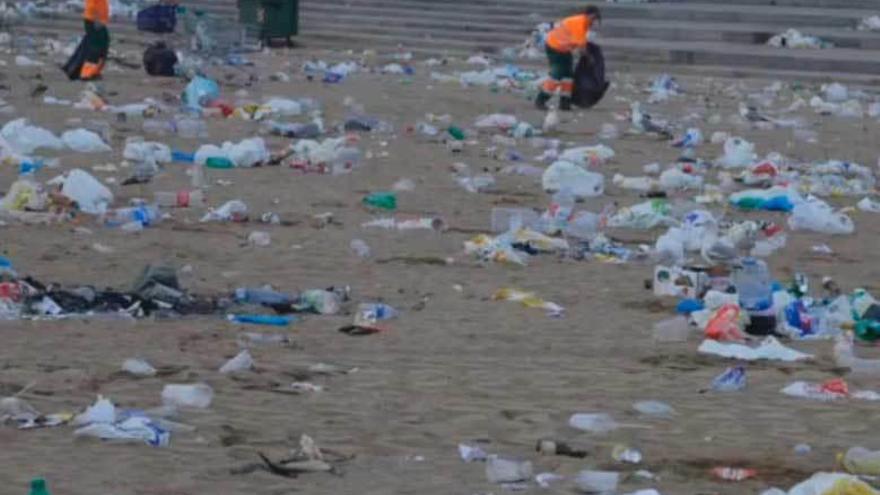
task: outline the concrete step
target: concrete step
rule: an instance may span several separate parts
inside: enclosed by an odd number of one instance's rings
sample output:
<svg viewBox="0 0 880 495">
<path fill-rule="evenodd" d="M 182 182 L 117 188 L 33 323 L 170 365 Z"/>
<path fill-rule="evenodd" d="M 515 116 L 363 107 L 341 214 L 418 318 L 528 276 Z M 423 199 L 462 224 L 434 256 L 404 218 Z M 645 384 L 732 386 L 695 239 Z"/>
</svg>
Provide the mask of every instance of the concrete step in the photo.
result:
<svg viewBox="0 0 880 495">
<path fill-rule="evenodd" d="M 658 3 L 654 4 L 608 4 L 602 6 L 605 19 L 620 18 L 634 18 L 689 22 L 736 22 L 777 25 L 781 31 L 790 27 L 855 28 L 862 19 L 874 11 L 855 9 L 826 9 L 745 5 L 733 3 L 718 4 Z M 425 0 L 326 0 L 319 2 L 304 2 L 303 12 L 329 16 L 356 13 L 368 16 L 394 18 L 409 17 L 438 20 L 453 21 L 466 17 L 504 22 L 534 23 L 558 17 L 569 8 L 552 0 L 538 4 L 516 0 L 510 0 L 501 5 L 459 1 L 442 3 Z"/>
<path fill-rule="evenodd" d="M 736 67 L 728 65 L 677 65 L 673 73 L 680 76 L 725 77 L 744 79 L 779 80 L 818 83 L 838 82 L 865 87 L 880 86 L 880 75 L 853 73 L 836 73 L 798 70 L 784 70 L 749 67 Z M 654 74 L 671 71 L 669 62 L 640 60 L 636 61 L 614 60 L 609 62 L 609 72 Z M 337 54 L 341 48 L 338 37 L 333 36 L 329 38 L 311 37 L 298 41 L 304 49 L 327 50 L 329 54 Z M 370 42 L 370 47 L 380 50 L 379 55 L 395 52 L 398 46 L 392 40 L 384 44 L 380 41 Z M 418 57 L 425 58 L 438 55 L 435 49 L 415 46 L 408 49 Z M 520 63 L 523 67 L 541 71 L 545 69 L 544 60 L 527 60 Z M 470 50 L 461 51 L 455 46 L 449 45 L 448 55 L 457 56 L 464 56 L 474 53 Z M 452 72 L 447 69 L 439 68 L 438 72 Z M 353 52 L 359 53 L 360 49 Z"/>
<path fill-rule="evenodd" d="M 878 4 L 876 0 L 736 0 L 736 3 L 747 5 L 778 6 L 789 7 L 831 8 L 859 9 L 878 10 Z M 730 0 L 661 0 L 666 3 L 709 4 L 726 4 L 731 3 Z"/>
<path fill-rule="evenodd" d="M 603 38 L 601 43 L 606 52 L 609 65 L 613 64 L 615 60 L 631 62 L 646 60 L 661 63 L 689 65 L 724 65 L 782 70 L 823 71 L 857 74 L 880 74 L 880 51 L 845 49 L 819 50 L 790 50 L 761 46 L 747 46 L 724 43 L 706 43 L 675 42 L 626 38 Z M 302 41 L 307 43 L 313 37 L 326 41 L 336 39 L 340 42 L 337 46 L 356 47 L 359 41 L 362 45 L 401 46 L 409 48 L 435 49 L 435 53 L 441 54 L 453 48 L 473 52 L 481 48 L 479 43 L 467 40 L 449 39 L 429 39 L 413 37 L 407 38 L 392 34 L 381 34 L 341 33 L 336 28 L 325 31 L 308 30 L 303 33 Z"/>
<path fill-rule="evenodd" d="M 326 16 L 308 12 L 301 15 L 305 33 L 314 28 L 348 30 L 353 24 L 359 24 L 358 32 L 380 34 L 384 32 L 416 37 L 424 37 L 465 39 L 469 37 L 482 42 L 496 40 L 509 44 L 518 44 L 525 40 L 531 28 L 527 23 L 500 23 L 476 19 L 465 19 L 452 21 L 407 17 L 390 18 L 353 14 Z M 610 19 L 601 27 L 601 35 L 613 38 L 628 38 L 657 39 L 671 41 L 705 41 L 747 44 L 764 44 L 778 32 L 778 28 L 771 25 L 756 25 L 733 23 L 691 23 L 676 21 L 659 21 L 636 19 Z M 829 29 L 813 29 L 810 33 L 833 43 L 836 47 L 849 48 L 880 49 L 880 33 Z"/>
</svg>

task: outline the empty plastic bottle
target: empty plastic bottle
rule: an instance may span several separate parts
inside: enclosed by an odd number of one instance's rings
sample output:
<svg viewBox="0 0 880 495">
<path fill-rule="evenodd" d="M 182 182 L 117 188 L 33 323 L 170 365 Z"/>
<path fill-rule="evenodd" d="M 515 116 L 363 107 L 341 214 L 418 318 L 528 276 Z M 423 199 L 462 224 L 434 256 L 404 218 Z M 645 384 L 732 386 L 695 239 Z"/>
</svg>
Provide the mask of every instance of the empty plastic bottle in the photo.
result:
<svg viewBox="0 0 880 495">
<path fill-rule="evenodd" d="M 290 305 L 294 302 L 295 296 L 269 289 L 249 288 L 239 288 L 235 290 L 235 300 L 240 303 L 263 305 L 270 306 L 279 306 Z"/>
<path fill-rule="evenodd" d="M 202 119 L 180 116 L 175 119 L 174 124 L 176 133 L 181 137 L 191 139 L 208 137 L 208 131 L 206 123 Z"/>
<path fill-rule="evenodd" d="M 395 210 L 397 207 L 396 195 L 391 192 L 378 192 L 370 194 L 363 199 L 363 204 L 370 207 L 387 210 Z"/>
<path fill-rule="evenodd" d="M 322 136 L 322 128 L 316 123 L 309 123 L 305 124 L 299 123 L 283 123 L 282 122 L 268 122 L 267 127 L 270 133 L 274 135 L 297 139 L 313 139 Z"/>
<path fill-rule="evenodd" d="M 772 306 L 772 283 L 767 265 L 762 261 L 751 257 L 742 259 L 742 267 L 733 273 L 733 282 L 739 295 L 740 304 L 746 311 L 764 311 Z"/>
<path fill-rule="evenodd" d="M 252 314 L 233 314 L 228 316 L 228 320 L 236 323 L 251 324 L 275 326 L 286 326 L 296 321 L 296 317 L 289 315 L 274 315 Z"/>
<path fill-rule="evenodd" d="M 114 226 L 120 226 L 133 223 L 137 223 L 143 226 L 148 226 L 157 223 L 161 220 L 161 214 L 157 206 L 147 205 L 133 207 L 121 208 L 109 212 L 106 220 L 109 225 Z"/>
<path fill-rule="evenodd" d="M 211 157 L 206 159 L 205 165 L 206 167 L 216 169 L 230 169 L 235 168 L 235 164 L 229 159 L 225 157 Z"/>
<path fill-rule="evenodd" d="M 36 478 L 31 480 L 30 486 L 30 490 L 29 495 L 51 495 L 47 487 L 45 479 L 41 478 Z"/>
<path fill-rule="evenodd" d="M 185 163 L 193 163 L 195 160 L 195 154 L 176 150 L 172 151 L 172 161 L 176 162 Z"/>
<path fill-rule="evenodd" d="M 161 136 L 175 134 L 175 126 L 173 122 L 157 119 L 146 119 L 142 126 L 144 132 L 148 134 L 160 135 Z"/>
<path fill-rule="evenodd" d="M 453 125 L 447 128 L 447 132 L 449 136 L 458 141 L 463 141 L 466 137 L 465 131 L 459 127 Z"/>
<path fill-rule="evenodd" d="M 712 389 L 716 391 L 727 392 L 742 390 L 746 385 L 747 381 L 745 368 L 738 366 L 729 368 L 719 375 L 713 380 Z"/>
<path fill-rule="evenodd" d="M 362 258 L 369 258 L 371 255 L 371 250 L 369 246 L 366 242 L 361 239 L 353 239 L 350 243 L 350 249 L 355 256 Z"/>
<path fill-rule="evenodd" d="M 200 190 L 182 190 L 175 192 L 158 192 L 154 193 L 154 202 L 157 206 L 164 207 L 201 207 L 205 206 L 205 198 L 204 193 Z"/>
</svg>

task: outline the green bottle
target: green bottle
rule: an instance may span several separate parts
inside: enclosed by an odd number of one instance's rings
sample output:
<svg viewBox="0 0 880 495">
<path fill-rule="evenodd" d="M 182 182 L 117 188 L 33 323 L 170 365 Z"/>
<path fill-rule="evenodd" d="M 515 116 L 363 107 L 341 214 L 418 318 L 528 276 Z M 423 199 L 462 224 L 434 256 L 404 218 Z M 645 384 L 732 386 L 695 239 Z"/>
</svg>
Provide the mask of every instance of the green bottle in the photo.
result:
<svg viewBox="0 0 880 495">
<path fill-rule="evenodd" d="M 234 163 L 227 158 L 223 157 L 211 157 L 206 160 L 205 166 L 209 168 L 216 169 L 230 169 L 235 168 Z"/>
<path fill-rule="evenodd" d="M 31 482 L 30 495 L 51 495 L 47 488 L 45 479 L 41 478 L 34 478 Z"/>
<path fill-rule="evenodd" d="M 388 210 L 395 210 L 397 207 L 397 203 L 396 194 L 389 192 L 375 192 L 377 193 L 372 193 L 365 197 L 362 202 L 365 206 Z"/>
<path fill-rule="evenodd" d="M 466 136 L 464 130 L 456 126 L 450 126 L 447 130 L 448 134 L 454 139 L 460 141 L 465 140 Z"/>
</svg>

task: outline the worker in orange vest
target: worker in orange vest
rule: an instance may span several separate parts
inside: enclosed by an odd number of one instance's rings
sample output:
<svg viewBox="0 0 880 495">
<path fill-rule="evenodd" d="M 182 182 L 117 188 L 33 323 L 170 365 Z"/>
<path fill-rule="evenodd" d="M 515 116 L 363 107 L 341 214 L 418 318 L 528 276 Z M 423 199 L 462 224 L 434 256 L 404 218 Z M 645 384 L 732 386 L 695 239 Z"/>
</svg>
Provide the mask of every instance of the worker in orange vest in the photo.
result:
<svg viewBox="0 0 880 495">
<path fill-rule="evenodd" d="M 575 60 L 574 53 L 584 51 L 588 42 L 590 31 L 594 23 L 601 22 L 601 13 L 598 7 L 590 5 L 585 8 L 582 13 L 568 17 L 556 23 L 546 36 L 546 52 L 550 67 L 549 78 L 545 80 L 537 97 L 535 103 L 539 109 L 546 109 L 551 98 L 558 92 L 560 96 L 559 109 L 564 110 L 570 110 L 572 102 L 571 98 L 574 87 L 574 66 Z"/>
<path fill-rule="evenodd" d="M 109 0 L 85 0 L 84 7 L 85 38 L 83 39 L 84 47 L 84 59 L 80 74 L 80 80 L 91 80 L 99 78 L 103 69 L 109 52 L 110 38 L 107 26 L 110 18 Z"/>
</svg>

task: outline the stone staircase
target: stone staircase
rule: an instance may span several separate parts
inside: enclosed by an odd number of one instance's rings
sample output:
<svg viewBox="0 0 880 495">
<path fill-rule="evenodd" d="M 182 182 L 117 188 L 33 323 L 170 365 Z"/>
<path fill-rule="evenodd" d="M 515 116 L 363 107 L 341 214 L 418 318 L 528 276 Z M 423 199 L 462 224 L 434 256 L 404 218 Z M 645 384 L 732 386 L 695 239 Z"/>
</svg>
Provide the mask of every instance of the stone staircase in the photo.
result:
<svg viewBox="0 0 880 495">
<path fill-rule="evenodd" d="M 597 2 L 605 12 L 599 40 L 603 46 L 612 69 L 627 69 L 644 65 L 659 66 L 674 65 L 710 73 L 733 75 L 770 75 L 790 78 L 851 80 L 868 83 L 880 82 L 880 33 L 855 30 L 863 17 L 880 14 L 880 0 L 660 0 L 643 4 L 610 4 Z M 480 51 L 492 52 L 521 43 L 536 23 L 564 16 L 582 3 L 562 0 L 338 0 L 302 0 L 301 43 L 313 47 L 390 50 L 400 48 L 424 54 L 469 54 Z M 824 50 L 778 49 L 766 46 L 767 39 L 789 28 L 818 36 L 835 44 L 836 48 Z"/>
<path fill-rule="evenodd" d="M 838 80 L 880 85 L 880 33 L 855 30 L 862 18 L 880 14 L 880 0 L 659 0 L 642 4 L 610 3 L 593 0 L 604 9 L 604 20 L 598 35 L 612 70 L 648 69 L 739 76 L 760 76 L 818 80 Z M 585 1 L 557 0 L 341 0 L 301 0 L 300 46 L 315 48 L 392 51 L 400 48 L 423 55 L 465 55 L 481 52 L 497 53 L 505 47 L 520 45 L 537 23 L 563 17 Z M 14 29 L 41 36 L 73 37 L 81 34 L 81 22 L 75 15 L 32 20 Z M 834 43 L 836 48 L 824 50 L 776 49 L 765 45 L 770 37 L 791 27 Z M 156 37 L 137 32 L 132 22 L 117 21 L 111 25 L 114 43 L 142 45 Z M 186 5 L 218 16 L 237 16 L 236 0 L 187 0 Z"/>
</svg>

